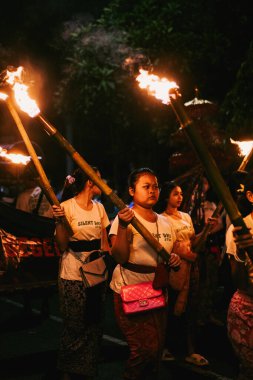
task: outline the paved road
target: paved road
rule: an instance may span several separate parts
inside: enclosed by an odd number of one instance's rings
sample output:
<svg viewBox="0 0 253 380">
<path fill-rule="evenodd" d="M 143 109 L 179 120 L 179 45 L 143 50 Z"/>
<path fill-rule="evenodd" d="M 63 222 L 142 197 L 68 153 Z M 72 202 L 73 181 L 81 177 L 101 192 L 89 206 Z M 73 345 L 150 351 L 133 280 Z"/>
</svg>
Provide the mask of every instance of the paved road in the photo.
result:
<svg viewBox="0 0 253 380">
<path fill-rule="evenodd" d="M 57 380 L 59 375 L 56 370 L 56 362 L 57 350 L 61 328 L 61 320 L 59 311 L 57 290 L 54 289 L 50 297 L 50 317 L 42 318 L 39 313 L 40 302 L 37 296 L 32 301 L 33 313 L 29 316 L 24 313 L 23 306 L 23 299 L 21 294 L 8 294 L 0 296 L 0 305 L 1 309 L 0 322 L 0 380 Z M 180 354 L 175 362 L 163 363 L 161 373 L 158 380 L 175 380 L 179 379 L 196 380 L 206 379 L 227 380 L 235 380 L 237 372 L 238 364 L 226 335 L 226 328 L 209 325 L 200 329 L 198 338 L 201 351 L 209 360 L 210 366 L 204 369 L 186 364 Z M 115 322 L 113 313 L 111 293 L 109 291 L 107 299 L 107 309 L 104 336 L 101 352 L 98 380 L 120 380 L 124 364 L 128 354 L 128 348 Z"/>
</svg>

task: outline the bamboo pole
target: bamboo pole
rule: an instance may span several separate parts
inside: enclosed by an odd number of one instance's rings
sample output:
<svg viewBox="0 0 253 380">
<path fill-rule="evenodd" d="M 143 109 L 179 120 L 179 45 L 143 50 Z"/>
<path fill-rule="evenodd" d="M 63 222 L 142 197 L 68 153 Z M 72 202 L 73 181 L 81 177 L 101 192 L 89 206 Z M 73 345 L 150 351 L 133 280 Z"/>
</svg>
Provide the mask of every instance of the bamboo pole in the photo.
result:
<svg viewBox="0 0 253 380">
<path fill-rule="evenodd" d="M 238 233 L 240 235 L 247 234 L 249 230 L 246 225 L 228 188 L 212 156 L 209 152 L 200 134 L 199 134 L 192 121 L 187 114 L 184 107 L 179 99 L 179 95 L 175 91 L 175 96 L 170 96 L 171 106 L 182 128 L 188 137 L 204 168 L 210 182 L 217 194 L 221 202 L 224 206 L 233 224 L 242 228 Z M 252 245 L 246 249 L 252 261 L 253 259 L 253 239 L 252 241 Z"/>
<path fill-rule="evenodd" d="M 47 198 L 51 205 L 53 204 L 59 206 L 61 205 L 53 190 L 48 179 L 44 170 L 40 162 L 32 144 L 28 135 L 14 106 L 9 98 L 6 99 L 6 104 L 12 116 L 19 131 L 27 149 L 33 161 L 35 167 L 40 179 L 40 183 L 43 190 Z M 73 231 L 66 218 L 66 217 L 61 218 L 63 222 L 66 226 L 69 232 L 73 235 Z"/>
<path fill-rule="evenodd" d="M 203 248 L 208 235 L 212 228 L 212 225 L 209 221 L 204 227 L 202 232 L 201 234 L 194 245 L 193 244 L 193 249 L 196 253 L 200 252 Z M 244 171 L 253 154 L 253 148 L 252 148 L 249 153 L 245 156 L 238 168 L 236 172 L 243 171 Z M 219 217 L 223 208 L 223 206 L 222 202 L 219 202 L 217 206 L 212 215 L 212 219 L 213 218 Z"/>
<path fill-rule="evenodd" d="M 97 174 L 92 168 L 85 160 L 74 148 L 60 133 L 54 126 L 45 119 L 45 117 L 40 114 L 37 117 L 42 123 L 45 130 L 50 136 L 54 138 L 59 145 L 70 155 L 75 162 L 112 202 L 120 211 L 127 206 L 125 204 L 117 195 Z M 160 243 L 154 237 L 142 223 L 135 217 L 134 217 L 131 222 L 134 227 L 150 245 L 163 259 L 164 261 L 168 262 L 170 255 Z"/>
</svg>

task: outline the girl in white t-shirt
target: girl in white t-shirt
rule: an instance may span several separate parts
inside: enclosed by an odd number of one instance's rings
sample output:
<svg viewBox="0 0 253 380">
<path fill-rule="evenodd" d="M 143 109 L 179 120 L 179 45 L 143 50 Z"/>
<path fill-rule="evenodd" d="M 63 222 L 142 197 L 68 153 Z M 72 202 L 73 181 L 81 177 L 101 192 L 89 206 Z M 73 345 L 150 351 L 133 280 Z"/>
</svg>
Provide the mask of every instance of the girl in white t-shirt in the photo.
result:
<svg viewBox="0 0 253 380">
<path fill-rule="evenodd" d="M 77 169 L 67 182 L 62 197 L 68 193 L 66 200 L 61 203 L 61 207 L 53 206 L 53 211 L 56 222 L 56 240 L 61 251 L 63 252 L 59 277 L 59 289 L 63 319 L 63 330 L 58 359 L 58 368 L 63 372 L 66 379 L 76 379 L 78 375 L 86 379 L 94 379 L 97 372 L 98 358 L 102 335 L 102 320 L 106 286 L 105 282 L 89 288 L 85 288 L 79 269 L 82 264 L 80 260 L 84 261 L 89 256 L 91 251 L 95 251 L 101 249 L 101 241 L 103 237 L 103 250 L 109 250 L 106 229 L 110 224 L 103 205 L 93 200 L 94 197 L 100 195 L 101 191 L 87 176 L 82 170 Z M 59 218 L 63 216 L 66 217 L 73 231 L 73 235 L 71 237 Z M 99 177 L 99 171 L 94 168 Z"/>
<path fill-rule="evenodd" d="M 167 331 L 166 348 L 163 353 L 163 360 L 168 361 L 175 359 L 168 349 L 171 346 L 174 335 L 177 342 L 179 334 L 184 331 L 187 344 L 186 350 L 187 352 L 186 361 L 199 366 L 203 366 L 208 365 L 208 361 L 203 356 L 196 352 L 195 347 L 195 334 L 197 313 L 199 274 L 197 260 L 197 254 L 192 251 L 192 244 L 196 237 L 192 220 L 190 215 L 179 210 L 183 200 L 183 193 L 181 187 L 174 182 L 166 182 L 162 187 L 159 207 L 163 210 L 162 214 L 166 217 L 173 229 L 176 236 L 176 241 L 173 248 L 174 252 L 178 253 L 182 261 L 181 267 L 184 268 L 183 274 L 184 278 L 184 283 L 181 291 L 170 290 L 171 299 L 169 305 L 169 315 Z"/>
<path fill-rule="evenodd" d="M 125 336 L 129 346 L 130 352 L 130 356 L 128 360 L 123 378 L 134 380 L 156 379 L 163 346 L 166 325 L 167 313 L 167 308 L 155 309 L 129 316 L 124 313 L 120 293 L 121 287 L 124 285 L 135 284 L 153 280 L 155 268 L 159 259 L 158 254 L 144 239 L 130 223 L 134 215 L 146 227 L 168 252 L 171 252 L 175 240 L 175 236 L 171 227 L 164 216 L 159 215 L 153 211 L 153 207 L 159 199 L 159 189 L 157 177 L 151 169 L 147 168 L 142 168 L 133 171 L 129 177 L 129 193 L 133 200 L 133 208 L 127 207 L 120 211 L 112 224 L 110 231 L 110 235 L 112 243 L 112 253 L 116 261 L 119 263 L 114 270 L 110 286 L 114 292 L 114 301 L 116 318 L 122 332 Z M 178 266 L 180 262 L 179 256 L 171 253 L 170 266 Z"/>
</svg>

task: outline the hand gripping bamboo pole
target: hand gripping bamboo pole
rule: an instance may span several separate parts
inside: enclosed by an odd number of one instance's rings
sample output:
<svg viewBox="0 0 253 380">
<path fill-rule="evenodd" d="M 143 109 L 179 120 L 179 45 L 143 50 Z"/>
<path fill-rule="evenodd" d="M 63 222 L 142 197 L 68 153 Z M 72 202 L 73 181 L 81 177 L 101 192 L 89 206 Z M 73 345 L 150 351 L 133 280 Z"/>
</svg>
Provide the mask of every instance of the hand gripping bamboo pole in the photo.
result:
<svg viewBox="0 0 253 380">
<path fill-rule="evenodd" d="M 53 204 L 59 206 L 61 205 L 53 190 L 48 179 L 44 170 L 40 162 L 32 144 L 28 135 L 14 106 L 9 98 L 6 99 L 6 104 L 14 120 L 23 140 L 28 151 L 32 159 L 40 179 L 40 183 L 43 190 L 47 198 L 51 205 Z M 61 218 L 61 219 L 65 225 L 71 235 L 73 235 L 73 231 L 66 218 L 66 217 Z"/>
<path fill-rule="evenodd" d="M 171 106 L 180 124 L 180 126 L 184 131 L 188 137 L 204 168 L 210 182 L 217 194 L 221 202 L 224 206 L 233 224 L 242 227 L 238 234 L 242 235 L 249 232 L 249 231 L 226 184 L 212 156 L 209 152 L 200 134 L 199 134 L 192 121 L 187 114 L 183 105 L 180 100 L 178 93 L 175 90 L 175 96 L 171 96 Z M 253 259 L 253 238 L 252 240 L 252 245 L 246 249 L 252 261 Z"/>
<path fill-rule="evenodd" d="M 45 119 L 45 117 L 40 114 L 36 117 L 41 121 L 46 132 L 56 140 L 60 145 L 63 149 L 65 149 L 75 162 L 87 175 L 101 190 L 105 195 L 109 197 L 113 204 L 120 210 L 126 207 L 125 203 L 120 199 L 117 195 L 97 174 L 92 168 L 85 160 L 74 148 L 60 133 L 54 126 Z M 164 261 L 168 262 L 170 255 L 160 243 L 154 237 L 140 221 L 135 217 L 134 217 L 131 222 L 134 227 L 143 237 L 158 254 L 162 257 Z"/>
</svg>

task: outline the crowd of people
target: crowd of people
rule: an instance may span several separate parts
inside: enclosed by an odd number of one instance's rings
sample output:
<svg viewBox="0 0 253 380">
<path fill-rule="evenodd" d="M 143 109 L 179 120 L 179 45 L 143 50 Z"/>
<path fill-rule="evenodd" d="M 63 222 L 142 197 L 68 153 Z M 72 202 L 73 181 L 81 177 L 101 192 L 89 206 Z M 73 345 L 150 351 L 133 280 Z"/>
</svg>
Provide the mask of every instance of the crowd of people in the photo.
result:
<svg viewBox="0 0 253 380">
<path fill-rule="evenodd" d="M 196 339 L 196 330 L 205 323 L 214 323 L 221 326 L 227 324 L 229 338 L 240 363 L 239 380 L 249 380 L 253 378 L 253 258 L 251 251 L 253 226 L 253 177 L 250 173 L 240 187 L 240 195 L 237 200 L 239 210 L 243 209 L 243 214 L 249 233 L 241 235 L 238 227 L 226 224 L 227 215 L 212 217 L 217 205 L 209 196 L 210 186 L 207 179 L 203 175 L 200 189 L 201 201 L 197 208 L 193 206 L 190 213 L 181 211 L 184 194 L 182 186 L 174 181 L 160 184 L 158 177 L 150 168 L 139 168 L 131 172 L 128 179 L 128 190 L 131 201 L 128 206 L 118 211 L 115 217 L 110 221 L 105 208 L 99 199 L 102 191 L 81 169 L 76 169 L 65 181 L 60 206 L 54 206 L 50 209 L 51 215 L 55 220 L 55 239 L 62 253 L 59 274 L 59 293 L 63 323 L 63 327 L 58 358 L 58 367 L 64 380 L 91 380 L 97 378 L 99 351 L 102 338 L 106 292 L 109 288 L 113 293 L 115 318 L 128 344 L 130 353 L 121 379 L 128 380 L 145 380 L 158 378 L 159 368 L 162 360 L 168 361 L 175 360 L 176 351 L 174 338 L 178 331 L 185 336 L 184 346 L 180 348 L 185 356 L 185 361 L 197 366 L 209 366 L 209 361 L 198 349 Z M 148 300 L 136 300 L 144 306 L 142 311 L 128 313 L 124 307 L 123 291 L 136 284 L 138 291 L 142 292 L 143 287 L 157 279 L 159 263 L 164 265 L 169 283 L 161 288 L 165 301 L 164 306 L 145 309 Z M 102 256 L 111 256 L 116 264 L 109 280 L 105 277 L 92 286 L 87 281 L 84 265 L 96 263 Z M 222 315 L 218 315 L 216 308 L 217 291 L 219 287 L 219 273 L 225 262 L 230 293 L 222 295 L 226 301 Z M 165 260 L 131 223 L 135 217 L 163 247 L 168 256 Z M 210 228 L 201 251 L 194 250 L 208 223 Z M 62 217 L 66 217 L 73 231 L 72 235 L 62 221 Z M 96 276 L 102 278 L 102 272 L 97 268 Z M 94 166 L 94 170 L 100 178 L 100 171 Z"/>
</svg>

